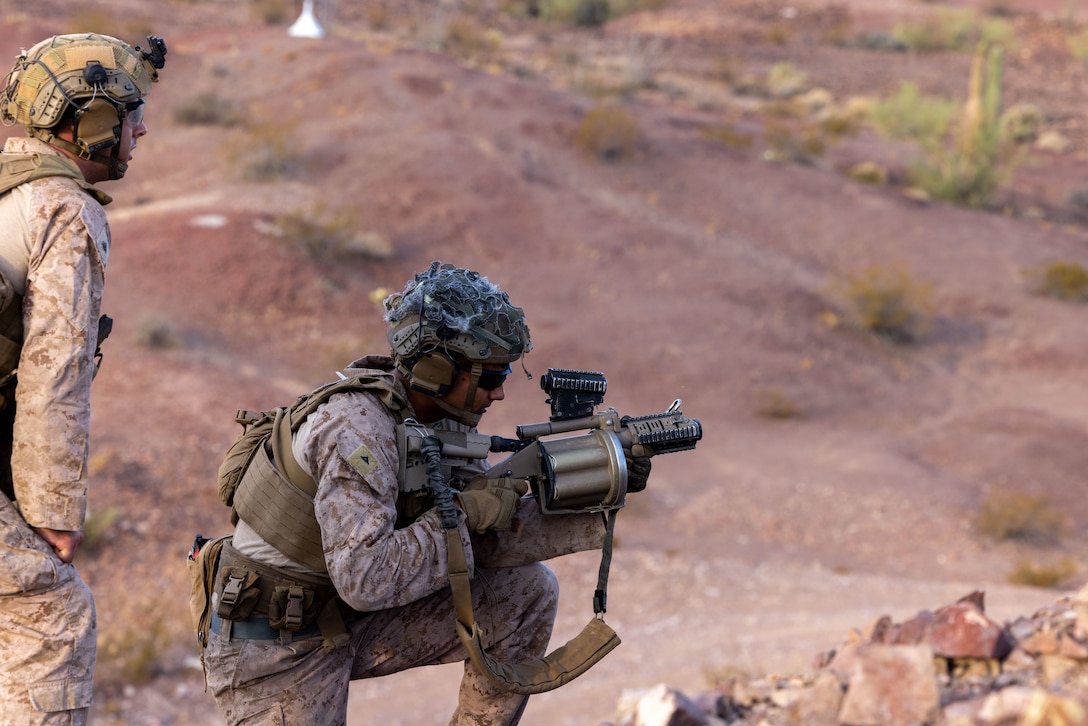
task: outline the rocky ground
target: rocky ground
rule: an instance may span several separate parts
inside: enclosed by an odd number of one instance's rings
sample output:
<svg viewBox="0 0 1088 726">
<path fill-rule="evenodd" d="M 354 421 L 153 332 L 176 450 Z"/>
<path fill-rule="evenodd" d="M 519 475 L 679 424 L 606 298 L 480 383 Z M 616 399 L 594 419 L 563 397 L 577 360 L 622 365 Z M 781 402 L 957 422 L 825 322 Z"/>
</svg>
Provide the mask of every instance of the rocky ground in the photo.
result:
<svg viewBox="0 0 1088 726">
<path fill-rule="evenodd" d="M 677 398 L 705 427 L 697 450 L 659 458 L 649 488 L 620 515 L 607 618 L 625 643 L 583 678 L 531 702 L 524 723 L 590 725 L 615 719 L 622 694 L 663 684 L 692 695 L 718 687 L 718 718 L 732 718 L 780 687 L 766 674 L 783 674 L 788 692 L 845 677 L 812 660 L 884 615 L 899 624 L 984 589 L 987 616 L 1002 625 L 1050 608 L 1082 585 L 1088 428 L 1084 307 L 1032 294 L 1029 271 L 1057 261 L 1088 265 L 1088 232 L 1077 192 L 1088 186 L 1087 69 L 1074 53 L 1085 20 L 1072 2 L 760 1 L 671 0 L 592 28 L 528 17 L 512 3 L 335 3 L 324 41 L 286 37 L 297 8 L 270 19 L 268 3 L 192 2 L 0 0 L 0 51 L 10 57 L 45 35 L 93 26 L 137 42 L 146 31 L 165 35 L 171 49 L 129 177 L 110 188 L 114 238 L 105 308 L 117 321 L 95 389 L 92 511 L 97 532 L 79 564 L 98 597 L 102 637 L 95 724 L 215 724 L 219 719 L 194 666 L 183 558 L 195 533 L 215 534 L 230 527 L 212 484 L 219 458 L 236 435 L 235 410 L 277 406 L 327 379 L 353 356 L 386 348 L 376 302 L 436 257 L 481 270 L 527 309 L 536 349 L 526 362 L 535 379 L 514 378 L 484 427 L 498 434 L 548 416 L 538 379 L 549 367 L 601 369 L 609 378 L 608 404 L 630 414 L 659 412 Z M 872 46 L 900 23 L 970 8 L 1011 28 L 1001 103 L 1040 108 L 1043 122 L 1011 178 L 984 210 L 927 199 L 903 183 L 914 149 L 863 124 L 816 153 L 797 144 L 808 117 L 782 119 L 771 71 L 801 85 L 787 95 L 840 111 L 895 93 L 901 79 L 964 103 L 972 51 L 886 51 Z M 836 281 L 868 266 L 897 264 L 932 291 L 933 325 L 911 346 L 859 332 L 834 291 Z M 352 685 L 350 725 L 444 723 L 455 702 L 457 668 L 437 668 Z M 978 514 L 995 494 L 1019 495 L 1056 513 L 1050 537 L 996 541 L 977 531 Z M 564 590 L 555 644 L 573 636 L 590 616 L 597 560 L 588 554 L 554 562 Z M 580 134 L 585 118 L 607 100 L 636 118 L 637 134 L 602 159 Z M 1055 590 L 1011 584 L 1008 575 L 1026 564 L 1058 576 Z M 846 173 L 866 161 L 884 171 L 884 184 L 861 184 Z M 324 237 L 298 224 L 323 222 Z"/>
</svg>

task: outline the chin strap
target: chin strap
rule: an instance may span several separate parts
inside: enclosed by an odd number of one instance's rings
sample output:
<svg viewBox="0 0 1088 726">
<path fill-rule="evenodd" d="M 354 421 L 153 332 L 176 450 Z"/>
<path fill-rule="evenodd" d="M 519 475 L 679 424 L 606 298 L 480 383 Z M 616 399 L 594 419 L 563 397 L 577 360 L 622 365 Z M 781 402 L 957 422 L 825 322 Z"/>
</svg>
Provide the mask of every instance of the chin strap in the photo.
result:
<svg viewBox="0 0 1088 726">
<path fill-rule="evenodd" d="M 543 693 L 564 685 L 585 672 L 620 644 L 620 636 L 602 619 L 605 609 L 608 572 L 611 560 L 614 527 L 618 509 L 611 510 L 608 516 L 597 589 L 594 595 L 595 616 L 575 638 L 546 656 L 516 664 L 502 663 L 491 658 L 484 650 L 481 632 L 473 617 L 470 578 L 463 544 L 459 530 L 459 519 L 450 489 L 441 470 L 441 442 L 434 436 L 425 438 L 420 450 L 427 464 L 428 479 L 446 536 L 448 572 L 457 619 L 456 630 L 471 660 L 494 684 L 508 691 L 522 695 Z"/>
<path fill-rule="evenodd" d="M 482 418 L 482 414 L 478 414 L 473 411 L 479 379 L 483 369 L 482 364 L 475 361 L 469 374 L 470 378 L 465 400 L 463 407 L 459 408 L 446 402 L 439 396 L 433 397 L 436 405 L 451 415 L 453 419 L 470 426 L 476 427 Z"/>
<path fill-rule="evenodd" d="M 93 154 L 88 157 L 83 148 L 77 144 L 54 135 L 50 130 L 41 130 L 33 135 L 50 145 L 72 153 L 81 158 L 107 166 L 110 181 L 122 179 L 127 170 L 128 164 L 119 160 L 120 144 L 116 143 L 109 147 L 111 151 L 110 155 L 100 154 Z"/>
</svg>

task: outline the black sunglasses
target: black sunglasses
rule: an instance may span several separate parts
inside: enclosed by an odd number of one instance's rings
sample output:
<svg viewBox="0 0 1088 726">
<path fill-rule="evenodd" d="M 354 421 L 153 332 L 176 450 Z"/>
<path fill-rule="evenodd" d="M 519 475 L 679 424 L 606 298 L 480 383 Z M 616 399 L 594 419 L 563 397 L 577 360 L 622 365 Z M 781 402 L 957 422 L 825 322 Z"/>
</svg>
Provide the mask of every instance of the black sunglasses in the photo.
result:
<svg viewBox="0 0 1088 726">
<path fill-rule="evenodd" d="M 477 387 L 488 391 L 492 391 L 499 388 L 504 384 L 507 377 L 512 371 L 511 367 L 508 364 L 504 370 L 482 370 L 477 381 Z M 462 371 L 471 373 L 472 367 L 461 364 L 458 364 L 458 369 Z"/>
</svg>

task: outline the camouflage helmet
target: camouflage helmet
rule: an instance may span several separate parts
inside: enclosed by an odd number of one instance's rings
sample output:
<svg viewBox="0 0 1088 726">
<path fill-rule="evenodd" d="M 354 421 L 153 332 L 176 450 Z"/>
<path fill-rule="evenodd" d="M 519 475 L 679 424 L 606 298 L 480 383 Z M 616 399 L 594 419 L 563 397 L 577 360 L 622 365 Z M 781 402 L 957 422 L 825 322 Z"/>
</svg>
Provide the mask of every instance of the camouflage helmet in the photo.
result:
<svg viewBox="0 0 1088 726">
<path fill-rule="evenodd" d="M 51 128 L 58 123 L 70 106 L 80 107 L 91 99 L 105 97 L 117 106 L 137 101 L 150 93 L 152 83 L 158 81 L 158 70 L 164 63 L 165 46 L 160 39 L 149 35 L 150 51 L 134 48 L 117 38 L 95 34 L 56 35 L 40 42 L 18 56 L 4 91 L 2 111 L 5 120 L 33 128 Z"/>
<path fill-rule="evenodd" d="M 0 96 L 0 118 L 5 124 L 22 124 L 28 134 L 87 158 L 118 143 L 121 124 L 129 110 L 151 92 L 151 84 L 158 80 L 158 71 L 165 63 L 166 45 L 160 37 L 148 36 L 149 50 L 134 48 L 117 38 L 96 34 L 56 35 L 38 43 L 18 56 Z M 72 108 L 76 113 L 78 133 L 74 143 L 56 138 L 51 132 Z"/>
<path fill-rule="evenodd" d="M 401 365 L 409 367 L 421 357 L 437 351 L 453 358 L 461 358 L 470 363 L 508 364 L 519 359 L 533 347 L 522 308 L 512 305 L 507 294 L 477 272 L 434 261 L 427 271 L 416 274 L 401 292 L 390 295 L 384 301 L 387 334 L 394 359 Z"/>
</svg>

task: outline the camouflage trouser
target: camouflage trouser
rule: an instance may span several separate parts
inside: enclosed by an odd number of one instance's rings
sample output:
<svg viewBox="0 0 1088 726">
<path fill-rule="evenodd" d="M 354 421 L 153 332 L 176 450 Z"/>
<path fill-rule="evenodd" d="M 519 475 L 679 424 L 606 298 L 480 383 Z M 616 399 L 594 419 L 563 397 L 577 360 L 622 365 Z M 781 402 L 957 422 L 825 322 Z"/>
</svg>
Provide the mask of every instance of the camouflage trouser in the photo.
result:
<svg viewBox="0 0 1088 726">
<path fill-rule="evenodd" d="M 280 726 L 305 723 L 317 726 L 338 726 L 346 723 L 349 680 L 378 677 L 421 666 L 465 661 L 457 708 L 450 723 L 455 725 L 494 726 L 518 723 L 528 698 L 499 689 L 469 661 L 455 630 L 456 617 L 450 591 L 446 589 L 408 605 L 366 614 L 350 624 L 351 644 L 326 654 L 319 634 L 290 641 L 228 639 L 229 622 L 211 636 L 205 657 L 208 684 L 229 725 Z M 502 662 L 517 662 L 545 655 L 558 604 L 558 582 L 548 566 L 535 562 L 524 566 L 477 570 L 472 580 L 473 610 L 488 653 Z"/>
<path fill-rule="evenodd" d="M 0 723 L 6 726 L 81 725 L 86 723 L 92 696 L 92 681 L 97 639 L 94 601 L 90 591 L 73 566 L 64 564 L 55 556 L 50 547 L 27 526 L 6 497 L 0 496 Z"/>
</svg>

